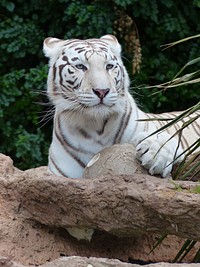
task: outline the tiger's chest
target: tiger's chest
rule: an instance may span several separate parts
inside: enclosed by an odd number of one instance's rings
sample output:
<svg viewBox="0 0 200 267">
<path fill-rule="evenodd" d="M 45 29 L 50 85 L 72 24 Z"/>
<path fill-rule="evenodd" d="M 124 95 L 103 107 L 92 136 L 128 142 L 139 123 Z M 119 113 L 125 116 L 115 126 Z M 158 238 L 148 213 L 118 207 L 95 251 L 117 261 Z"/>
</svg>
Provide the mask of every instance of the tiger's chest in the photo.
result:
<svg viewBox="0 0 200 267">
<path fill-rule="evenodd" d="M 116 122 L 117 117 L 113 116 L 108 119 L 100 120 L 102 121 L 97 121 L 93 119 L 86 118 L 85 120 L 74 122 L 71 125 L 69 120 L 67 124 L 60 126 L 60 130 L 62 133 L 65 140 L 68 140 L 67 143 L 78 152 L 83 153 L 85 157 L 88 155 L 93 155 L 100 151 L 102 148 L 110 146 L 115 142 L 115 137 L 117 130 L 118 126 Z"/>
<path fill-rule="evenodd" d="M 60 113 L 59 116 L 55 116 L 54 122 L 53 137 L 49 152 L 49 167 L 50 171 L 56 174 L 70 177 L 75 178 L 81 177 L 83 170 L 92 157 L 101 150 L 106 147 L 110 147 L 114 144 L 116 137 L 116 132 L 118 131 L 119 127 L 116 116 L 110 117 L 109 119 L 99 120 L 91 119 L 82 117 L 82 120 L 79 120 L 72 117 L 60 116 Z"/>
</svg>

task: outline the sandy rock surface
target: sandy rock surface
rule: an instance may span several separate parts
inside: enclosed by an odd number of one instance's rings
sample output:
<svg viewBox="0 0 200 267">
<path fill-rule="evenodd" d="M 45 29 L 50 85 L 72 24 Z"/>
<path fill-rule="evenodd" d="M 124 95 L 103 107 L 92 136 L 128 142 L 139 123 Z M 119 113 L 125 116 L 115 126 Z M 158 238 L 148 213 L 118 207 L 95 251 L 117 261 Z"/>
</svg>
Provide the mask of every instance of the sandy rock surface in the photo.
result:
<svg viewBox="0 0 200 267">
<path fill-rule="evenodd" d="M 63 257 L 46 264 L 37 266 L 40 267 L 139 267 L 142 265 L 138 264 L 134 264 L 124 263 L 118 260 L 113 259 L 97 258 L 91 257 L 91 258 L 72 256 L 70 257 Z M 200 265 L 200 264 L 189 264 L 185 263 L 179 264 L 173 264 L 161 262 L 160 263 L 148 264 L 145 266 L 152 267 L 199 267 Z M 28 267 L 26 264 L 26 266 L 12 261 L 7 258 L 4 257 L 0 257 L 0 267 Z M 29 267 L 37 267 L 32 265 L 30 266 L 29 264 Z"/>
<path fill-rule="evenodd" d="M 46 202 L 46 193 L 48 196 L 48 189 L 43 178 L 45 174 L 48 177 L 47 167 L 42 167 L 25 171 L 21 171 L 15 168 L 11 159 L 0 153 L 0 257 L 0 267 L 43 266 L 41 267 L 60 266 L 73 266 L 70 261 L 74 261 L 77 266 L 91 267 L 130 266 L 128 263 L 149 262 L 170 261 L 176 254 L 185 240 L 174 236 L 169 236 L 153 253 L 149 254 L 151 248 L 160 235 L 150 234 L 141 236 L 136 238 L 132 237 L 127 237 L 120 238 L 101 231 L 96 231 L 91 242 L 79 241 L 79 242 L 69 235 L 65 229 L 61 227 L 55 227 L 43 224 L 33 219 L 25 208 L 21 195 L 20 190 L 22 184 L 29 184 L 29 179 L 34 180 L 36 176 L 41 178 L 41 188 L 44 188 L 43 192 L 44 200 Z M 126 263 L 115 261 L 113 262 L 106 259 L 100 259 L 97 265 L 95 259 L 81 258 L 86 257 L 108 258 L 117 259 Z M 187 258 L 187 262 L 191 260 L 195 252 L 199 246 L 196 246 Z M 41 210 L 44 215 L 54 213 L 51 209 L 45 211 Z M 161 262 L 159 266 L 169 266 Z M 76 258 L 72 258 L 69 256 L 80 256 Z M 62 177 L 63 181 L 68 178 Z"/>
</svg>

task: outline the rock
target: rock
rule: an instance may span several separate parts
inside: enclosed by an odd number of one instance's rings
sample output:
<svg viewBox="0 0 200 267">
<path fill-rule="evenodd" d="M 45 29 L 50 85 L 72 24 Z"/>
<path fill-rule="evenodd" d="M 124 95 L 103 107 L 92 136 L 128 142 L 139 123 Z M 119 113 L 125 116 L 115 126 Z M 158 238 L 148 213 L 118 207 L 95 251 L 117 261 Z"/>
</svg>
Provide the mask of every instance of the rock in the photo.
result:
<svg viewBox="0 0 200 267">
<path fill-rule="evenodd" d="M 13 166 L 13 160 L 9 157 L 1 153 L 0 154 L 0 173 L 1 177 L 7 177 L 7 176 L 17 172 L 21 172 L 21 171 Z"/>
<path fill-rule="evenodd" d="M 87 178 L 85 179 L 99 177 L 106 175 L 112 175 L 110 176 L 119 175 L 134 175 L 134 173 L 147 173 L 147 171 L 135 157 L 136 153 L 135 146 L 131 144 L 117 144 L 110 147 L 108 147 L 102 150 L 97 154 L 93 157 L 87 165 L 83 174 L 83 178 Z"/>
<path fill-rule="evenodd" d="M 113 259 L 99 258 L 92 257 L 88 258 L 84 257 L 72 256 L 70 257 L 63 257 L 55 260 L 49 263 L 47 263 L 43 265 L 39 265 L 38 267 L 138 267 L 142 266 L 140 264 L 136 264 L 124 263 L 118 260 Z M 7 258 L 3 257 L 4 258 L 0 257 L 0 267 L 28 267 L 15 262 L 11 261 Z M 148 263 L 144 264 L 148 267 L 188 267 L 188 264 L 184 263 L 180 264 L 175 264 L 160 262 L 162 263 L 146 264 Z M 190 267 L 199 267 L 200 265 L 200 264 L 189 264 Z M 32 265 L 31 265 L 30 267 L 37 267 Z"/>
<path fill-rule="evenodd" d="M 105 202 L 95 204 L 95 194 L 103 194 L 106 187 L 106 180 L 104 177 L 90 180 L 86 179 L 69 179 L 65 177 L 59 177 L 49 174 L 46 167 L 41 167 L 24 171 L 20 171 L 14 167 L 10 158 L 1 154 L 0 157 L 0 256 L 0 267 L 22 267 L 22 264 L 26 266 L 39 266 L 46 267 L 55 266 L 62 267 L 65 261 L 84 262 L 95 267 L 103 266 L 101 258 L 99 265 L 82 257 L 111 258 L 120 260 L 126 262 L 136 262 L 139 260 L 146 262 L 169 261 L 173 259 L 185 240 L 178 237 L 169 235 L 155 251 L 150 254 L 149 253 L 153 245 L 159 238 L 161 234 L 147 234 L 136 237 L 117 237 L 103 231 L 95 231 L 94 235 L 91 242 L 82 241 L 78 241 L 71 237 L 63 227 L 67 220 L 75 218 L 75 214 L 79 214 L 83 220 L 85 215 L 90 216 L 92 220 L 98 220 L 98 216 L 94 214 L 94 209 L 90 209 L 91 203 L 95 206 L 100 205 L 101 209 L 99 215 L 103 214 L 106 209 Z M 113 205 L 112 198 L 112 192 L 117 194 L 122 204 L 119 217 L 125 212 L 129 212 L 128 209 L 124 211 L 123 207 L 127 200 L 136 201 L 131 196 L 133 191 L 135 197 L 139 196 L 137 190 L 134 186 L 142 185 L 146 183 L 149 189 L 149 197 L 153 197 L 157 194 L 153 183 L 158 183 L 158 188 L 164 188 L 169 186 L 168 182 L 160 179 L 153 178 L 149 180 L 137 180 L 137 177 L 125 176 L 109 176 L 110 187 L 108 189 L 108 207 Z M 183 205 L 181 196 L 185 195 L 188 196 L 188 192 L 182 193 L 173 189 L 173 197 L 177 197 L 177 204 Z M 197 243 L 185 260 L 190 262 L 199 247 L 199 243 Z M 113 260 L 115 264 L 129 264 L 114 260 L 103 259 L 111 264 Z M 87 211 L 83 209 L 82 202 L 84 198 L 88 206 Z M 126 199 L 123 190 L 123 183 L 128 194 L 128 199 Z M 192 188 L 191 183 L 185 182 L 184 188 Z M 199 205 L 191 195 L 191 200 L 193 199 L 193 205 Z M 80 256 L 72 258 L 70 257 L 63 257 L 59 260 L 60 256 Z M 107 218 L 104 217 L 101 223 L 107 223 Z M 129 206 L 131 215 L 134 206 Z M 172 198 L 172 203 L 176 204 L 176 200 Z M 89 267 L 85 263 L 81 266 Z M 148 209 L 148 200 L 145 205 Z M 39 219 L 44 221 L 40 224 Z M 194 222 L 190 219 L 192 226 Z M 65 263 L 65 266 L 72 266 Z M 170 188 L 175 188 L 172 184 Z M 92 222 L 88 220 L 88 225 Z M 163 197 L 167 197 L 166 193 Z M 77 210 L 74 210 L 75 205 Z"/>
</svg>

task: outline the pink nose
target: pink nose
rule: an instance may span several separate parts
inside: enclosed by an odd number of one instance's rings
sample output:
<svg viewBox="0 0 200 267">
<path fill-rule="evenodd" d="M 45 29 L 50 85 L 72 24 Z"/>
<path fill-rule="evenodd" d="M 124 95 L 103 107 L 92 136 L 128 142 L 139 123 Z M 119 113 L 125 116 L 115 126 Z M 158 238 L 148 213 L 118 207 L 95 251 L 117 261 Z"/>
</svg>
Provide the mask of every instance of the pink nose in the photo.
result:
<svg viewBox="0 0 200 267">
<path fill-rule="evenodd" d="M 93 89 L 93 92 L 101 99 L 102 99 L 108 94 L 110 90 L 108 89 Z"/>
</svg>

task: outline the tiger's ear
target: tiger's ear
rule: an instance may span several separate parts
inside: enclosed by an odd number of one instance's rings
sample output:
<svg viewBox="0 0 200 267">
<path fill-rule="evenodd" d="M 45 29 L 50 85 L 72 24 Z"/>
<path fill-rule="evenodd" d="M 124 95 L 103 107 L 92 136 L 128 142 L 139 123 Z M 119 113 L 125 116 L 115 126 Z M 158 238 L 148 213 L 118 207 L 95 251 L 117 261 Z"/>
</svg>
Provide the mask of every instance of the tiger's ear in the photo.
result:
<svg viewBox="0 0 200 267">
<path fill-rule="evenodd" d="M 62 45 L 66 43 L 66 41 L 64 40 L 59 39 L 50 37 L 49 37 L 45 39 L 43 43 L 43 50 L 46 57 L 50 58 L 56 55 L 60 52 Z"/>
<path fill-rule="evenodd" d="M 106 35 L 105 35 L 100 38 L 100 39 L 106 43 L 110 46 L 110 48 L 115 55 L 120 56 L 121 52 L 121 46 L 118 41 L 116 37 L 112 35 L 108 35 L 110 34 Z"/>
</svg>

